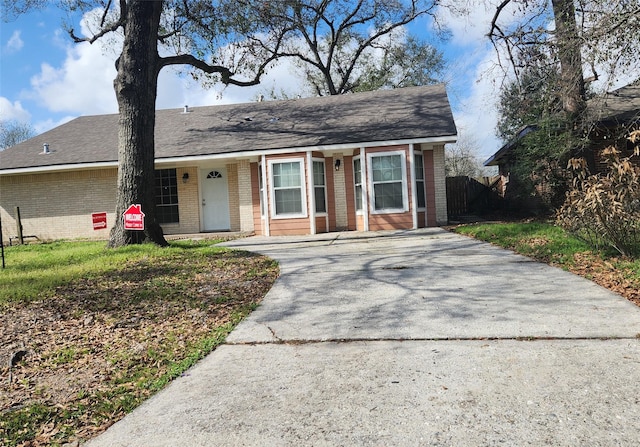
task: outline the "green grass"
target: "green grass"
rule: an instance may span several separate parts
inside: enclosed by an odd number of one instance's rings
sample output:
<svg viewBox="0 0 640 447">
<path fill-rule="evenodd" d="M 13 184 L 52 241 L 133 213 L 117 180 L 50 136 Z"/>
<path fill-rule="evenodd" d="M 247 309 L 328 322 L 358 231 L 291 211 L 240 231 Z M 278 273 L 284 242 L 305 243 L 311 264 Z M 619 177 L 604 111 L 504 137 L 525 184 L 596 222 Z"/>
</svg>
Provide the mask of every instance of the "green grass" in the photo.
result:
<svg viewBox="0 0 640 447">
<path fill-rule="evenodd" d="M 227 249 L 210 246 L 216 241 L 210 241 L 205 244 L 179 242 L 173 243 L 168 248 L 162 248 L 152 244 L 146 244 L 124 247 L 117 249 L 105 249 L 105 242 L 57 242 L 9 247 L 5 248 L 6 269 L 0 270 L 0 308 L 12 302 L 26 302 L 51 296 L 59 286 L 63 286 L 80 278 L 93 278 L 120 271 L 127 264 L 142 262 L 153 265 L 155 259 L 169 260 L 188 249 L 195 258 L 223 252 Z M 150 284 L 150 291 L 140 291 L 142 295 L 154 293 L 167 295 L 173 292 L 172 285 L 162 284 L 162 279 L 158 279 L 156 284 Z M 185 267 L 184 270 L 191 273 L 191 269 Z"/>
<path fill-rule="evenodd" d="M 165 249 L 149 244 L 133 246 L 112 250 L 106 250 L 104 242 L 52 242 L 50 243 L 5 247 L 5 256 L 6 268 L 0 271 L 0 307 L 11 302 L 26 302 L 47 297 L 54 293 L 57 287 L 81 278 L 91 278 L 119 270 L 125 263 L 146 258 L 156 258 L 179 249 L 178 245 Z"/>
<path fill-rule="evenodd" d="M 135 408 L 143 401 L 180 375 L 222 343 L 233 328 L 256 307 L 277 276 L 277 263 L 265 257 L 213 246 L 216 241 L 181 241 L 164 248 L 149 244 L 107 250 L 104 242 L 59 242 L 6 247 L 6 268 L 0 271 L 0 315 L 12 315 L 16 310 L 53 308 L 63 322 L 75 319 L 76 324 L 54 340 L 34 341 L 27 349 L 35 354 L 16 369 L 13 390 L 24 389 L 26 393 L 15 397 L 25 405 L 9 409 L 0 408 L 0 445 L 58 445 L 92 436 Z M 62 404 L 47 396 L 53 391 L 32 378 L 62 370 L 65 375 L 82 370 L 90 359 L 98 359 L 104 379 L 94 388 L 85 388 Z M 19 376 L 21 368 L 31 368 L 26 376 Z M 88 317 L 92 318 L 87 327 L 82 322 Z M 47 326 L 40 331 L 50 332 Z"/>
<path fill-rule="evenodd" d="M 473 237 L 477 239 L 492 243 L 544 262 L 555 263 L 561 265 L 567 265 L 571 263 L 576 253 L 590 251 L 590 247 L 583 242 L 569 235 L 562 229 L 550 223 L 538 222 L 530 222 L 528 223 L 498 223 L 478 224 L 456 227 L 455 232 Z"/>
</svg>

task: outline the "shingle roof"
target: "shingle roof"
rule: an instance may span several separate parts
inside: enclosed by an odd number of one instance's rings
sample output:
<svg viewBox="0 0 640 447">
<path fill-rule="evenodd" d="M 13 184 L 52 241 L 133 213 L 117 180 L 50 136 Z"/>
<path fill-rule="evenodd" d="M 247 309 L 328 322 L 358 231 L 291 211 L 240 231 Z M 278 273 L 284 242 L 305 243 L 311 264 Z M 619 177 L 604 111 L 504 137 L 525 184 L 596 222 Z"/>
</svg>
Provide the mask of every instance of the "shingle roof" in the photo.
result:
<svg viewBox="0 0 640 447">
<path fill-rule="evenodd" d="M 640 115 L 640 81 L 634 83 L 605 94 L 605 95 L 593 98 L 588 101 L 588 106 L 596 121 L 604 125 L 620 124 L 627 125 L 639 119 Z"/>
<path fill-rule="evenodd" d="M 351 144 L 355 147 L 369 143 L 403 140 L 417 140 L 438 137 L 455 137 L 456 129 L 444 85 L 416 87 L 337 96 L 190 108 L 188 114 L 181 109 L 160 110 L 156 112 L 155 159 L 224 154 L 252 151 L 265 151 L 278 149 L 313 148 Z M 22 168 L 45 167 L 60 165 L 117 161 L 117 129 L 118 115 L 83 116 L 19 144 L 0 153 L 0 171 Z M 43 143 L 48 143 L 52 154 L 43 155 Z"/>
</svg>

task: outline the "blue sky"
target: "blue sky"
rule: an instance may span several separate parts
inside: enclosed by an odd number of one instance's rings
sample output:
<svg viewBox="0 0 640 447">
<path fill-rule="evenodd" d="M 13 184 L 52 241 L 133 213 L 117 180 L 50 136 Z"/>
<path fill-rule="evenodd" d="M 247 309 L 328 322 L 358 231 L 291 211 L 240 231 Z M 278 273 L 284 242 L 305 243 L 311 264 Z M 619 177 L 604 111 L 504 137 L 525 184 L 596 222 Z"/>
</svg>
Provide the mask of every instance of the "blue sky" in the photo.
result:
<svg viewBox="0 0 640 447">
<path fill-rule="evenodd" d="M 118 113 L 113 86 L 115 52 L 95 44 L 74 44 L 62 28 L 63 17 L 56 8 L 50 7 L 42 11 L 27 14 L 7 23 L 0 23 L 0 119 L 27 122 L 41 133 L 80 115 Z M 499 70 L 495 70 L 495 53 L 484 36 L 492 11 L 479 6 L 467 20 L 444 16 L 443 20 L 451 27 L 452 37 L 443 48 L 449 66 L 446 79 L 460 138 L 474 144 L 478 158 L 485 160 L 501 145 L 494 135 L 497 88 L 496 81 L 500 76 Z M 287 66 L 281 66 L 268 73 L 261 86 L 249 88 L 217 87 L 205 90 L 192 81 L 186 80 L 170 70 L 163 70 L 159 82 L 157 105 L 158 109 L 251 101 L 270 89 L 286 91 L 297 83 Z M 413 31 L 426 31 L 427 25 L 423 22 L 414 25 Z M 74 25 L 80 30 L 79 17 L 75 17 Z"/>
</svg>

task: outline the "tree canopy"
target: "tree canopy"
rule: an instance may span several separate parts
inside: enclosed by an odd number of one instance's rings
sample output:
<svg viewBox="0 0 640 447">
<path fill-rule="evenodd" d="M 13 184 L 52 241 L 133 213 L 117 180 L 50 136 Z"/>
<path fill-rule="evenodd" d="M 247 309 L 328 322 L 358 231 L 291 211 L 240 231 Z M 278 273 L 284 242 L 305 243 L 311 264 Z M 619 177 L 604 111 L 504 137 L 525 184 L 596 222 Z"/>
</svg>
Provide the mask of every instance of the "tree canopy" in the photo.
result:
<svg viewBox="0 0 640 447">
<path fill-rule="evenodd" d="M 438 81 L 444 68 L 444 57 L 435 47 L 408 32 L 407 25 L 422 17 L 432 18 L 438 1 L 432 0 L 390 1 L 386 0 L 304 0 L 278 3 L 267 12 L 273 22 L 280 22 L 288 31 L 277 53 L 278 58 L 291 58 L 302 71 L 309 93 L 322 96 L 380 89 L 432 84 Z"/>
<path fill-rule="evenodd" d="M 503 0 L 493 7 L 494 13 L 489 24 L 488 36 L 495 47 L 502 66 L 509 74 L 501 92 L 499 108 L 500 116 L 496 134 L 507 141 L 524 125 L 536 125 L 538 132 L 532 133 L 519 143 L 514 153 L 518 161 L 513 167 L 517 175 L 533 189 L 550 193 L 546 204 L 553 207 L 562 201 L 567 183 L 566 164 L 569 157 L 582 151 L 588 143 L 588 136 L 593 124 L 594 102 L 587 108 L 587 101 L 592 94 L 602 93 L 617 83 L 634 80 L 640 68 L 637 52 L 640 43 L 637 31 L 640 18 L 640 4 L 637 0 L 620 2 L 609 2 L 602 0 Z"/>
<path fill-rule="evenodd" d="M 35 132 L 32 126 L 26 123 L 13 120 L 0 120 L 0 150 L 13 146 L 34 136 Z"/>
</svg>

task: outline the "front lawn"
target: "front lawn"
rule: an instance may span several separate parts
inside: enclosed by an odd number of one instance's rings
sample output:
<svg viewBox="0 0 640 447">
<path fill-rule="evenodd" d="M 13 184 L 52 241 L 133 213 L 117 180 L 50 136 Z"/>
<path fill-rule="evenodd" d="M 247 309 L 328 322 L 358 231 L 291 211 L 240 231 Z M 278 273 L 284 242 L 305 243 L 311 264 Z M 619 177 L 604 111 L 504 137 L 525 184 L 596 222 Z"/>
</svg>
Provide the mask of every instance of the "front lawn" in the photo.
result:
<svg viewBox="0 0 640 447">
<path fill-rule="evenodd" d="M 33 446 L 56 445 L 84 440 L 97 435 L 213 350 L 239 322 L 255 308 L 278 276 L 278 265 L 267 257 L 211 246 L 216 241 L 172 243 L 168 248 L 144 245 L 108 250 L 103 242 L 60 242 L 6 248 L 7 268 L 0 272 L 0 446 Z"/>
</svg>

